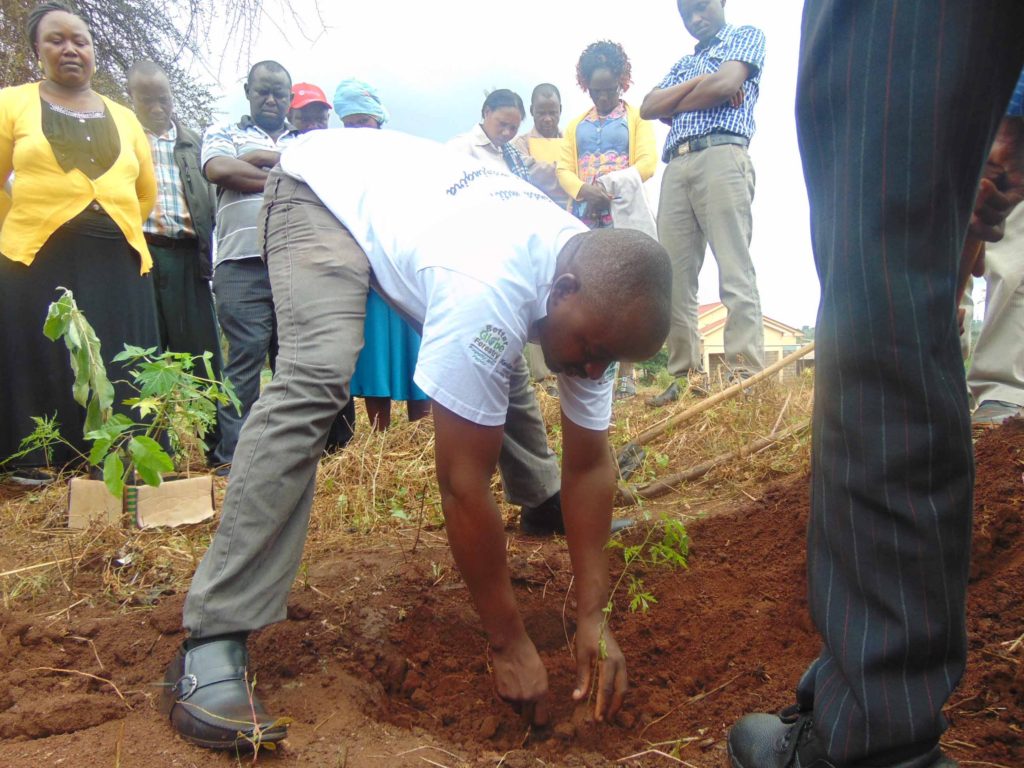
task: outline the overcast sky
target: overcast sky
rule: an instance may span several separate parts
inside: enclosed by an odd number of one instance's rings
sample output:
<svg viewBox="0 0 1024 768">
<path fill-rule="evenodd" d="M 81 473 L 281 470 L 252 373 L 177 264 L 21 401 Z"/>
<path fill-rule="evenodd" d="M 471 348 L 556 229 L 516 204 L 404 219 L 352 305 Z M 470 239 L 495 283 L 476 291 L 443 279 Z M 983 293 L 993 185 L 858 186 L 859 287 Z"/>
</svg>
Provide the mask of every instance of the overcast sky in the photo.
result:
<svg viewBox="0 0 1024 768">
<path fill-rule="evenodd" d="M 591 105 L 575 83 L 575 65 L 581 51 L 591 42 L 607 38 L 621 43 L 631 59 L 634 84 L 624 98 L 637 106 L 680 56 L 692 52 L 695 43 L 682 24 L 674 0 L 587 0 L 523 0 L 503 5 L 457 0 L 433 3 L 392 0 L 356 4 L 292 0 L 295 19 L 274 0 L 267 0 L 268 12 L 250 52 L 241 51 L 238 41 L 213 51 L 214 70 L 206 74 L 222 97 L 218 105 L 225 117 L 236 117 L 248 111 L 242 88 L 247 67 L 260 59 L 276 59 L 288 69 L 294 81 L 317 83 L 330 97 L 339 80 L 357 76 L 377 86 L 393 117 L 388 127 L 443 141 L 477 123 L 485 92 L 501 87 L 514 89 L 527 101 L 534 85 L 547 80 L 558 85 L 564 97 L 563 125 Z M 727 0 L 726 19 L 734 25 L 751 24 L 766 32 L 767 55 L 756 112 L 757 131 L 750 149 L 757 176 L 752 250 L 765 315 L 795 327 L 814 325 L 819 291 L 810 251 L 807 202 L 796 141 L 793 111 L 801 6 L 801 0 Z M 701 302 L 718 300 L 717 272 L 710 250 L 700 280 Z M 657 200 L 659 176 L 647 184 L 652 204 Z M 660 149 L 666 128 L 655 124 Z"/>
</svg>

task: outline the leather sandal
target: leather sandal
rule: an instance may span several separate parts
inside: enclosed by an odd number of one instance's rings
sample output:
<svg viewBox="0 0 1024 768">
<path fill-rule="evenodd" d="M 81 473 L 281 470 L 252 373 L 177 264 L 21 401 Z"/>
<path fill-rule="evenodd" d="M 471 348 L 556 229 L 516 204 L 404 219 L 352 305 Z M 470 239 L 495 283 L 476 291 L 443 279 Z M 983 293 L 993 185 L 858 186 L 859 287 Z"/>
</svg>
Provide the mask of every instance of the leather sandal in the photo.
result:
<svg viewBox="0 0 1024 768">
<path fill-rule="evenodd" d="M 244 643 L 232 638 L 208 642 L 187 650 L 182 646 L 166 670 L 160 711 L 170 719 L 171 725 L 186 741 L 211 749 L 256 749 L 260 744 L 275 743 L 287 736 L 287 724 L 269 715 L 258 698 L 253 694 L 246 676 L 248 654 Z"/>
</svg>

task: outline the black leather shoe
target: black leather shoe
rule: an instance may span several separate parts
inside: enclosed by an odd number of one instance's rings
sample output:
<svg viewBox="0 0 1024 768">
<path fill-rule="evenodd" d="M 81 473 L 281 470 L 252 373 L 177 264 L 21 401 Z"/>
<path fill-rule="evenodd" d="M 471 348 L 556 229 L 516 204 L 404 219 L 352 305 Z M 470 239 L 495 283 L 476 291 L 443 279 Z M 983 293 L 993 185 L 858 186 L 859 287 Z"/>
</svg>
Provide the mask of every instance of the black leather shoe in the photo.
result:
<svg viewBox="0 0 1024 768">
<path fill-rule="evenodd" d="M 620 452 L 617 457 L 617 461 L 619 476 L 623 482 L 631 478 L 633 474 L 643 466 L 644 459 L 646 454 L 645 449 L 633 443 L 628 443 Z"/>
<path fill-rule="evenodd" d="M 811 711 L 801 711 L 795 706 L 774 715 L 760 713 L 747 715 L 738 721 L 729 732 L 727 746 L 732 768 L 869 768 L 867 763 L 838 763 L 829 758 L 814 732 Z M 957 763 L 941 753 L 940 748 L 936 745 L 911 757 L 898 756 L 887 762 L 884 757 L 869 764 L 874 768 L 957 768 Z"/>
<path fill-rule="evenodd" d="M 287 736 L 287 726 L 267 713 L 261 702 L 252 692 L 246 679 L 248 656 L 244 642 L 232 639 L 209 641 L 188 650 L 182 647 L 166 670 L 160 711 L 169 717 L 172 726 L 186 741 L 211 749 L 233 749 L 252 750 L 259 744 L 276 743 Z"/>
<path fill-rule="evenodd" d="M 673 381 L 663 392 L 658 395 L 647 400 L 646 404 L 651 407 L 658 407 L 666 405 L 679 400 L 682 394 L 678 381 Z"/>
<path fill-rule="evenodd" d="M 555 534 L 564 534 L 565 530 L 560 501 L 560 492 L 557 492 L 541 504 L 535 507 L 522 507 L 520 515 L 520 528 L 523 533 L 532 536 L 551 536 Z"/>
<path fill-rule="evenodd" d="M 556 493 L 540 505 L 536 507 L 522 507 L 520 515 L 520 531 L 526 535 L 540 537 L 548 537 L 556 534 L 565 535 L 565 529 L 560 500 L 560 491 Z M 612 519 L 611 524 L 611 534 L 615 533 L 633 525 L 634 520 L 626 519 Z"/>
</svg>

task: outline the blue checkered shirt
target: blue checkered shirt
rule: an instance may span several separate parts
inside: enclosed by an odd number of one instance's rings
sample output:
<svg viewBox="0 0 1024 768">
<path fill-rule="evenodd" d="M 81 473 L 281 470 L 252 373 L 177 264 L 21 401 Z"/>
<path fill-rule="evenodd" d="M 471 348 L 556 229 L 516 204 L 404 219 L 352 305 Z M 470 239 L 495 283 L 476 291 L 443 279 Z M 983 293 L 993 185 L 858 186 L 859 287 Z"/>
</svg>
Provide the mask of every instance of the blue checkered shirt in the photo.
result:
<svg viewBox="0 0 1024 768">
<path fill-rule="evenodd" d="M 1007 116 L 1016 117 L 1024 117 L 1024 72 L 1023 70 L 1014 90 L 1009 106 L 1006 112 Z"/>
<path fill-rule="evenodd" d="M 735 27 L 726 23 L 707 45 L 698 44 L 693 55 L 686 55 L 676 63 L 657 87 L 661 89 L 679 84 L 699 76 L 716 73 L 725 61 L 740 61 L 750 65 L 753 71 L 743 85 L 745 99 L 740 107 L 734 108 L 727 102 L 709 109 L 678 113 L 670 119 L 671 128 L 666 141 L 662 158 L 666 162 L 670 161 L 675 150 L 682 142 L 714 132 L 727 132 L 752 138 L 755 128 L 753 112 L 759 93 L 759 84 L 765 56 L 765 37 L 763 31 L 751 26 Z"/>
<path fill-rule="evenodd" d="M 174 150 L 177 138 L 177 127 L 172 123 L 170 129 L 161 135 L 157 135 L 146 129 L 146 134 L 150 144 L 157 184 L 157 194 L 153 211 L 143 225 L 143 232 L 173 238 L 194 238 L 196 233 L 187 204 L 179 170 L 174 158 Z"/>
</svg>

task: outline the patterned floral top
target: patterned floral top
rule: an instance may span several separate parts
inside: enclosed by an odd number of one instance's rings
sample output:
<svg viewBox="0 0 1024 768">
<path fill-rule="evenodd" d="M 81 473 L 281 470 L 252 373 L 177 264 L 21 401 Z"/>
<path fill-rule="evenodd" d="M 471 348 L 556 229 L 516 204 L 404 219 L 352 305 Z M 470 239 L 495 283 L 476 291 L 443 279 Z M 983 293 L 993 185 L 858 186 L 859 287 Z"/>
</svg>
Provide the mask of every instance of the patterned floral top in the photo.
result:
<svg viewBox="0 0 1024 768">
<path fill-rule="evenodd" d="M 576 138 L 578 153 L 577 174 L 583 183 L 591 183 L 598 177 L 607 173 L 629 167 L 629 134 L 625 105 L 620 101 L 619 105 L 606 116 L 599 116 L 593 107 L 577 127 Z M 610 211 L 597 214 L 588 213 L 586 202 L 576 201 L 573 208 L 573 213 L 591 228 L 612 227 Z"/>
</svg>

